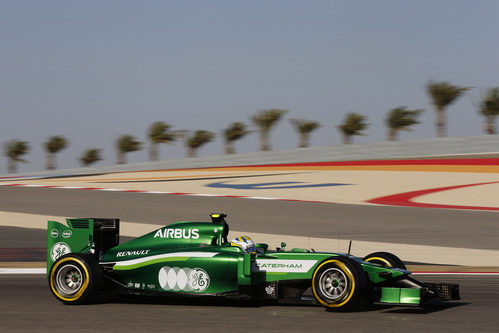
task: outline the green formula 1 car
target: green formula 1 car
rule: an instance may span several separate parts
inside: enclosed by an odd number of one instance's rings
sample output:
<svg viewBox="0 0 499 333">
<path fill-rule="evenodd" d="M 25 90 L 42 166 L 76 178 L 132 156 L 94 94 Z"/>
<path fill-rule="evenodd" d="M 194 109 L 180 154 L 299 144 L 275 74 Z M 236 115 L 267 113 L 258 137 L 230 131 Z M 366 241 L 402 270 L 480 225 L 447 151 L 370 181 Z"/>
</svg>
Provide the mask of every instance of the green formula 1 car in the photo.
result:
<svg viewBox="0 0 499 333">
<path fill-rule="evenodd" d="M 459 286 L 454 284 L 434 284 L 422 283 L 412 278 L 401 260 L 394 255 L 386 252 L 377 252 L 362 258 L 343 253 L 324 252 L 302 249 L 285 250 L 285 243 L 275 250 L 269 250 L 267 244 L 257 243 L 251 253 L 227 240 L 229 229 L 224 214 L 211 214 L 212 222 L 177 222 L 119 245 L 119 220 L 94 218 L 68 219 L 66 225 L 52 221 L 48 221 L 47 275 L 51 292 L 57 299 L 66 304 L 80 304 L 89 302 L 101 292 L 122 292 L 141 295 L 187 296 L 214 296 L 283 302 L 313 302 L 331 309 L 356 309 L 367 303 L 425 306 L 436 301 L 459 299 Z"/>
</svg>

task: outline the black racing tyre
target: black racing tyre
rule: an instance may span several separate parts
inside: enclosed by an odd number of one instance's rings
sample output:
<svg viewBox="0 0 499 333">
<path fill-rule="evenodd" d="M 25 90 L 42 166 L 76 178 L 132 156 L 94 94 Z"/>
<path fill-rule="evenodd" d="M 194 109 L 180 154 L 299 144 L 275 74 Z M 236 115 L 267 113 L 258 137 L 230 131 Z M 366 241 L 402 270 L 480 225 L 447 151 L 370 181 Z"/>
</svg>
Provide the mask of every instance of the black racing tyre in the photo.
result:
<svg viewBox="0 0 499 333">
<path fill-rule="evenodd" d="M 376 264 L 380 265 L 384 267 L 393 268 L 400 268 L 405 270 L 407 269 L 405 265 L 402 260 L 395 255 L 391 253 L 387 252 L 374 252 L 364 257 L 363 260 L 367 262 Z"/>
<path fill-rule="evenodd" d="M 95 259 L 91 255 L 74 253 L 70 253 L 59 258 L 53 265 L 50 270 L 48 278 L 51 292 L 57 299 L 66 304 L 83 304 L 91 302 L 102 288 L 103 276 L 102 270 Z"/>
<path fill-rule="evenodd" d="M 323 306 L 331 310 L 351 310 L 359 308 L 366 297 L 368 282 L 367 276 L 359 263 L 344 257 L 331 257 L 320 264 L 316 269 L 312 278 L 312 291 L 317 301 Z"/>
</svg>

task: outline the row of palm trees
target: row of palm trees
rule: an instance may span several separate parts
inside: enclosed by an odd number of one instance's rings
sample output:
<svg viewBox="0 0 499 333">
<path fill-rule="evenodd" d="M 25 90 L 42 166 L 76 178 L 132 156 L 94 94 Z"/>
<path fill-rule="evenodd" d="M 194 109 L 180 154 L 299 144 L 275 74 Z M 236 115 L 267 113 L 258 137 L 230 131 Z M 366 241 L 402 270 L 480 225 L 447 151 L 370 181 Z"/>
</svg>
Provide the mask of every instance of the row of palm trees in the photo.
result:
<svg viewBox="0 0 499 333">
<path fill-rule="evenodd" d="M 159 143 L 171 143 L 180 139 L 184 140 L 187 148 L 187 156 L 192 157 L 196 156 L 198 148 L 213 140 L 215 133 L 204 130 L 190 132 L 183 130 L 173 130 L 171 125 L 160 121 L 151 124 L 147 134 L 150 143 L 149 148 L 149 159 L 156 162 L 159 158 Z M 453 85 L 448 82 L 435 82 L 431 81 L 426 86 L 427 92 L 436 111 L 436 118 L 435 123 L 437 136 L 441 137 L 446 136 L 446 108 L 471 88 Z M 385 122 L 388 129 L 388 140 L 397 140 L 399 131 L 410 130 L 410 127 L 418 123 L 418 116 L 425 110 L 419 109 L 410 109 L 404 105 L 390 110 L 387 115 Z M 260 150 L 265 151 L 271 150 L 269 135 L 271 130 L 288 111 L 281 109 L 261 110 L 250 118 L 260 135 Z M 485 117 L 485 131 L 489 134 L 496 134 L 495 119 L 499 114 L 499 87 L 488 89 L 478 107 L 479 113 Z M 343 135 L 343 142 L 347 144 L 351 143 L 354 136 L 363 135 L 368 126 L 365 115 L 352 112 L 347 114 L 342 124 L 337 127 Z M 234 122 L 222 131 L 226 154 L 235 153 L 234 142 L 253 132 L 244 122 Z M 8 173 L 16 172 L 18 162 L 27 162 L 21 157 L 30 151 L 27 141 L 13 140 L 6 144 L 5 154 L 8 159 Z M 60 135 L 56 135 L 49 138 L 43 145 L 46 152 L 46 170 L 56 169 L 55 155 L 69 145 L 67 139 Z M 126 154 L 143 148 L 143 143 L 130 135 L 122 135 L 116 140 L 117 160 L 118 164 L 126 163 Z M 319 122 L 303 119 L 290 119 L 291 123 L 299 135 L 298 147 L 308 147 L 310 134 L 321 126 Z M 94 148 L 88 148 L 79 159 L 83 166 L 88 166 L 102 159 L 100 149 Z"/>
</svg>

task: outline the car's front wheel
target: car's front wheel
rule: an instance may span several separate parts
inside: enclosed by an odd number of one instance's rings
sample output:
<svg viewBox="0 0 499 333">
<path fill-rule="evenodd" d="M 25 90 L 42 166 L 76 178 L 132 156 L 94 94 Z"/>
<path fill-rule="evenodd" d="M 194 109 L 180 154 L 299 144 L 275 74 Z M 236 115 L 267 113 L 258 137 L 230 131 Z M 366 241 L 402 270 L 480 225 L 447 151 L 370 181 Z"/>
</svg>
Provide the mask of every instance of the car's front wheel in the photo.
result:
<svg viewBox="0 0 499 333">
<path fill-rule="evenodd" d="M 317 267 L 313 275 L 312 282 L 312 290 L 315 297 L 318 302 L 325 307 L 334 310 L 350 310 L 359 307 L 364 298 L 368 284 L 366 275 L 358 263 L 347 258 L 339 257 L 334 257 L 326 260 Z"/>
<path fill-rule="evenodd" d="M 61 257 L 52 266 L 49 273 L 49 284 L 51 292 L 57 299 L 66 304 L 82 304 L 90 302 L 96 295 L 101 288 L 102 282 L 102 270 L 92 256 L 81 254 L 72 253 Z"/>
<path fill-rule="evenodd" d="M 400 268 L 406 270 L 406 267 L 402 260 L 395 255 L 391 253 L 387 252 L 375 252 L 368 255 L 363 258 L 364 261 L 380 265 L 384 267 L 393 268 Z"/>
</svg>

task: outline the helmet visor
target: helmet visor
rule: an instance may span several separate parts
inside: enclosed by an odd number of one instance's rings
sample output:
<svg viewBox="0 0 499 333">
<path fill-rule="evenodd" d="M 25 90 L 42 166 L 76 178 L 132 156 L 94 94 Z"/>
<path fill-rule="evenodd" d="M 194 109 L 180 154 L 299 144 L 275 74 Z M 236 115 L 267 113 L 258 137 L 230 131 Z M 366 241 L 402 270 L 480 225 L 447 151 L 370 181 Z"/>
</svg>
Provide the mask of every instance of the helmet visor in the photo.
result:
<svg viewBox="0 0 499 333">
<path fill-rule="evenodd" d="M 254 244 L 251 244 L 246 247 L 246 252 L 250 253 L 254 254 L 252 253 L 256 253 L 256 248 Z"/>
</svg>

